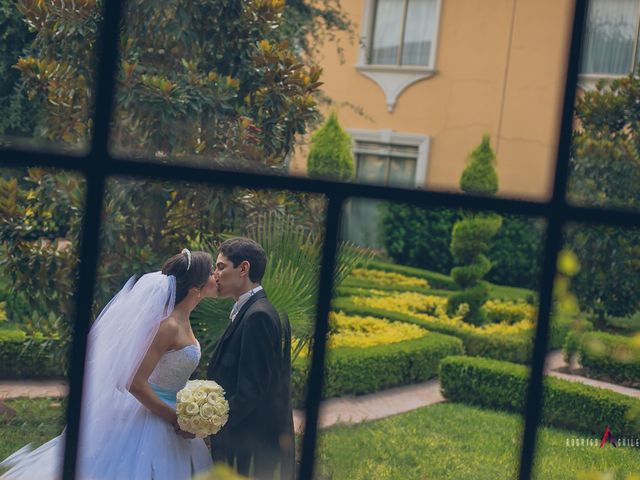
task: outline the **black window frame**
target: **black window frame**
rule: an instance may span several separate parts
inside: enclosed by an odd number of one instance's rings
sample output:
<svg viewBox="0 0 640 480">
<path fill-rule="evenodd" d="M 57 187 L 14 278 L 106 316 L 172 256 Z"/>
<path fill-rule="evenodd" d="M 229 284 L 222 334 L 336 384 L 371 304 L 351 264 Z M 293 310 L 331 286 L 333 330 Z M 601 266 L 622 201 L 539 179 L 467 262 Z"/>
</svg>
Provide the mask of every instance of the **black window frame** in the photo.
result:
<svg viewBox="0 0 640 480">
<path fill-rule="evenodd" d="M 94 132 L 89 151 L 82 156 L 60 153 L 23 151 L 13 147 L 0 149 L 0 167 L 35 166 L 68 169 L 84 175 L 86 182 L 85 214 L 83 219 L 78 286 L 76 293 L 77 307 L 70 356 L 70 387 L 67 411 L 67 425 L 63 472 L 63 479 L 75 478 L 86 341 L 91 321 L 91 308 L 96 276 L 102 205 L 106 179 L 115 176 L 143 177 L 178 181 L 182 180 L 263 189 L 282 189 L 323 194 L 328 200 L 318 305 L 306 408 L 306 426 L 302 447 L 302 456 L 298 479 L 312 479 L 317 432 L 317 424 L 323 378 L 328 317 L 333 288 L 332 284 L 342 208 L 350 196 L 408 203 L 426 207 L 448 207 L 541 217 L 547 220 L 547 233 L 540 296 L 540 304 L 528 392 L 518 478 L 530 479 L 535 451 L 537 430 L 540 418 L 543 369 L 547 346 L 553 282 L 556 271 L 557 253 L 562 244 L 562 226 L 570 221 L 629 227 L 640 227 L 640 212 L 620 211 L 574 206 L 566 203 L 566 189 L 576 84 L 579 71 L 579 57 L 586 16 L 587 0 L 576 0 L 568 63 L 552 199 L 543 202 L 477 197 L 459 194 L 344 183 L 244 172 L 216 170 L 207 168 L 132 161 L 115 158 L 108 150 L 109 121 L 111 117 L 117 59 L 118 34 L 123 0 L 106 0 L 98 52 L 97 91 L 93 117 Z"/>
</svg>

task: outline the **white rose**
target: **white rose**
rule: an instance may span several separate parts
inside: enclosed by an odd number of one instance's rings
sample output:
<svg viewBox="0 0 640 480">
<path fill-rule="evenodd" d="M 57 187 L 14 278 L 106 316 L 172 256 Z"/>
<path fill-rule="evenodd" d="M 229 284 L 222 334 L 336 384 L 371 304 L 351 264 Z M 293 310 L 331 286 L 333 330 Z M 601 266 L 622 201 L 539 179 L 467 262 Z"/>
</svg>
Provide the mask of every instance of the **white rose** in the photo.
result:
<svg viewBox="0 0 640 480">
<path fill-rule="evenodd" d="M 198 390 L 193 393 L 193 400 L 199 403 L 204 402 L 207 398 L 207 393 L 202 390 Z"/>
<path fill-rule="evenodd" d="M 200 407 L 200 414 L 203 418 L 208 419 L 212 417 L 216 414 L 215 408 L 211 405 L 208 403 L 205 404 Z"/>
<path fill-rule="evenodd" d="M 185 413 L 188 415 L 194 415 L 198 414 L 199 410 L 199 407 L 197 403 L 193 402 L 188 402 L 190 403 L 185 403 Z"/>
</svg>

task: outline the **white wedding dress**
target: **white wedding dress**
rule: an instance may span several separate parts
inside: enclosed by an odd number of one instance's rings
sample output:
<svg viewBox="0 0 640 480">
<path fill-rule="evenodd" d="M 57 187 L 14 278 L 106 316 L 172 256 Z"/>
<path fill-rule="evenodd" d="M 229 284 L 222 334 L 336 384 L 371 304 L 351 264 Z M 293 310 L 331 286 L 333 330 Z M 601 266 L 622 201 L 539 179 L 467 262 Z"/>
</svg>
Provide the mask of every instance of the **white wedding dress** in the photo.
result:
<svg viewBox="0 0 640 480">
<path fill-rule="evenodd" d="M 88 357 L 80 436 L 76 477 L 80 479 L 165 480 L 183 480 L 210 469 L 212 465 L 209 450 L 202 439 L 185 439 L 177 435 L 170 424 L 144 407 L 122 384 L 130 385 L 131 377 L 143 355 L 138 351 L 142 345 L 145 353 L 160 321 L 167 316 L 166 310 L 151 322 L 148 313 L 133 321 L 150 328 L 140 328 L 134 332 L 128 330 L 131 324 L 117 319 L 99 318 L 92 329 L 89 346 L 94 348 Z M 61 477 L 64 440 L 64 433 L 31 452 L 30 445 L 13 454 L 0 464 L 4 468 L 11 467 L 0 478 L 5 479 L 53 480 Z M 162 356 L 148 380 L 158 397 L 175 409 L 176 394 L 185 384 L 199 363 L 201 353 L 199 343 L 176 350 L 167 352 Z M 147 340 L 136 343 L 131 355 L 119 358 L 129 358 L 130 362 L 114 360 L 112 367 L 122 370 L 116 375 L 112 375 L 113 369 L 104 369 L 104 355 L 124 354 L 123 345 L 127 346 L 126 334 L 142 334 Z M 123 290 L 127 308 L 132 300 L 144 303 L 157 292 L 142 291 L 136 296 L 136 287 L 128 283 Z M 111 316 L 119 313 L 117 296 L 104 310 Z M 113 326 L 119 335 L 103 345 L 107 333 L 114 334 Z M 174 308 L 171 301 L 169 312 Z"/>
</svg>

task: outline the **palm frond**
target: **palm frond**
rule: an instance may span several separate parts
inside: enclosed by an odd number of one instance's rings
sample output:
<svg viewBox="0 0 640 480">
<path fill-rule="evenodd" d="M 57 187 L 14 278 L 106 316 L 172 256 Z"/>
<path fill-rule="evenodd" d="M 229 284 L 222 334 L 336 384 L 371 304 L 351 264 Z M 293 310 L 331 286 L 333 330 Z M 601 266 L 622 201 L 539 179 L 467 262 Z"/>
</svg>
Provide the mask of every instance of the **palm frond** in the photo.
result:
<svg viewBox="0 0 640 480">
<path fill-rule="evenodd" d="M 288 314 L 292 330 L 292 335 L 299 339 L 292 359 L 309 343 L 313 333 L 313 323 L 318 296 L 321 259 L 321 243 L 314 234 L 295 224 L 293 216 L 273 211 L 265 214 L 257 215 L 244 234 L 260 243 L 267 253 L 268 263 L 262 284 L 270 300 L 279 312 Z M 204 350 L 211 349 L 228 324 L 228 315 L 233 302 L 228 300 L 203 300 L 193 313 L 191 319 L 197 334 L 202 335 Z M 356 266 L 372 258 L 372 251 L 342 242 L 339 246 L 334 284 L 335 288 L 345 279 Z M 204 245 L 200 248 L 213 249 L 213 245 Z"/>
</svg>

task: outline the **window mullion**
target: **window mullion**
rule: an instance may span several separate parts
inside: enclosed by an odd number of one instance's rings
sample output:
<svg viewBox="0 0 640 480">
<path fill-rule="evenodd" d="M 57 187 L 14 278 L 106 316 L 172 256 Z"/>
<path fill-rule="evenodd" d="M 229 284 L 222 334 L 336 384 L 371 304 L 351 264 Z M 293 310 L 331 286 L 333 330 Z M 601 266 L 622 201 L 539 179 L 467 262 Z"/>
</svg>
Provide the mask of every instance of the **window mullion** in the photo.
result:
<svg viewBox="0 0 640 480">
<path fill-rule="evenodd" d="M 313 479 L 314 456 L 317 440 L 317 425 L 323 385 L 326 350 L 326 341 L 328 333 L 328 319 L 333 292 L 333 285 L 338 246 L 341 212 L 346 198 L 341 195 L 335 195 L 329 194 L 329 199 L 326 218 L 321 268 L 316 321 L 313 344 L 311 350 L 311 366 L 308 381 L 305 428 L 299 474 L 296 478 L 300 480 L 309 480 Z"/>
<path fill-rule="evenodd" d="M 541 281 L 538 320 L 535 330 L 534 342 L 526 404 L 525 424 L 523 434 L 518 479 L 527 480 L 531 478 L 537 444 L 537 434 L 543 407 L 543 393 L 544 365 L 548 346 L 549 326 L 553 300 L 553 287 L 558 251 L 562 245 L 562 226 L 568 219 L 564 213 L 567 207 L 566 196 L 567 181 L 569 174 L 569 158 L 571 147 L 579 66 L 578 62 L 582 48 L 582 43 L 586 20 L 587 0 L 576 0 L 574 9 L 570 44 L 562 110 L 560 134 L 557 150 L 557 158 L 552 199 L 550 203 L 552 209 L 547 216 L 548 223 L 544 254 L 545 260 Z"/>
<path fill-rule="evenodd" d="M 397 65 L 402 65 L 402 59 L 404 47 L 404 37 L 406 28 L 408 5 L 409 0 L 405 0 L 403 8 L 403 15 L 402 26 L 400 34 L 400 38 L 397 59 Z"/>
<path fill-rule="evenodd" d="M 366 32 L 368 36 L 368 42 L 366 56 L 367 54 L 367 64 L 373 64 L 373 54 L 376 25 L 378 14 L 378 10 L 379 6 L 377 0 L 374 3 L 374 5 L 371 26 L 368 32 Z"/>
<path fill-rule="evenodd" d="M 77 463 L 80 436 L 83 382 L 85 370 L 85 360 L 93 299 L 97 270 L 97 261 L 99 250 L 99 234 L 101 222 L 101 215 L 105 184 L 105 177 L 101 172 L 87 177 L 86 186 L 86 204 L 83 221 L 79 261 L 79 273 L 76 294 L 76 309 L 72 340 L 69 355 L 70 360 L 69 379 L 69 391 L 67 409 L 67 422 L 64 446 L 62 479 L 72 479 L 76 477 Z M 93 161 L 100 161 L 95 157 Z"/>
<path fill-rule="evenodd" d="M 637 66 L 637 62 L 638 50 L 639 45 L 638 44 L 640 40 L 640 1 L 638 1 L 636 11 L 636 32 L 634 44 L 633 52 L 631 60 L 631 73 L 634 74 Z"/>
<path fill-rule="evenodd" d="M 390 155 L 386 157 L 386 165 L 384 183 L 385 187 L 390 185 L 390 171 L 391 161 L 391 157 Z"/>
</svg>

